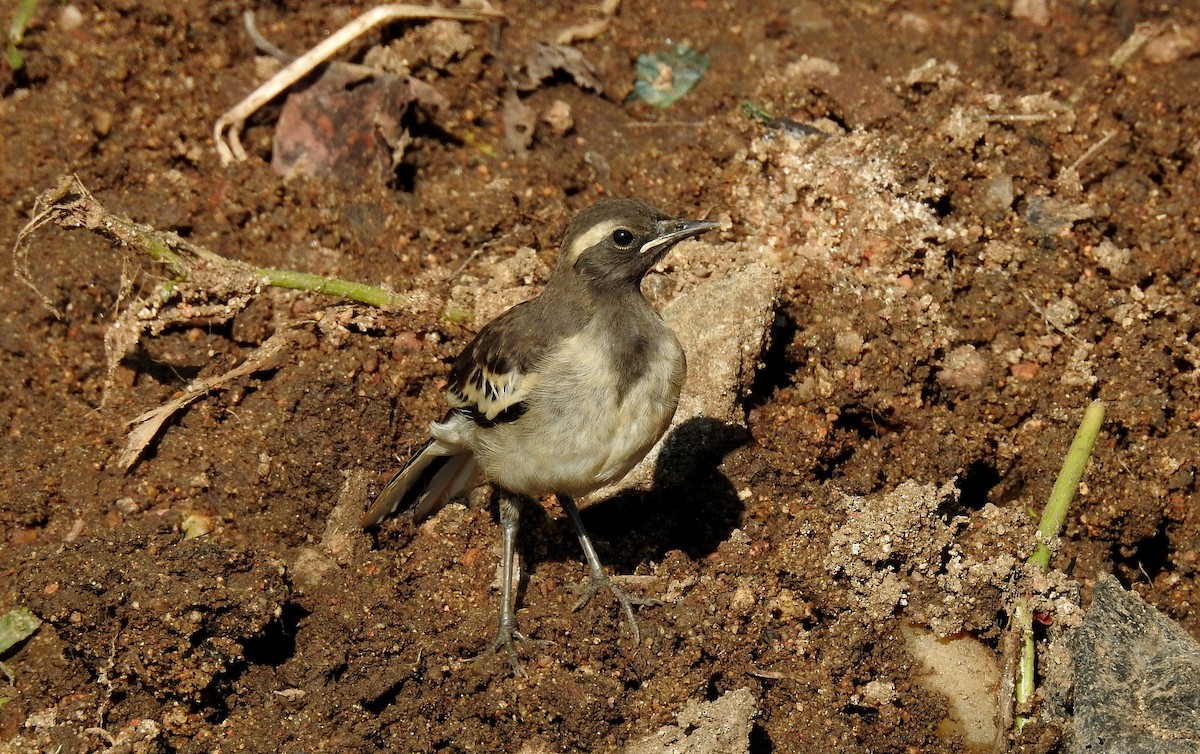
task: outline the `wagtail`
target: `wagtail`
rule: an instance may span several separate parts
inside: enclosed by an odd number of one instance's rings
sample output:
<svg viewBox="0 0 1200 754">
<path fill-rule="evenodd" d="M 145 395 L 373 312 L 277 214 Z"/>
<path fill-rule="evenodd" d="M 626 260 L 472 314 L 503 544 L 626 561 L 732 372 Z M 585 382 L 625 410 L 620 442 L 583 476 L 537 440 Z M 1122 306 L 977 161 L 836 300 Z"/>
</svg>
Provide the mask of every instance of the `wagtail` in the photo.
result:
<svg viewBox="0 0 1200 754">
<path fill-rule="evenodd" d="M 674 219 L 643 201 L 608 198 L 579 213 L 567 226 L 556 266 L 542 294 L 512 308 L 485 326 L 452 365 L 445 394 L 451 408 L 441 421 L 430 424 L 430 439 L 383 488 L 361 523 L 369 528 L 397 511 L 410 511 L 420 520 L 475 487 L 482 475 L 498 493 L 503 550 L 501 604 L 498 631 L 490 651 L 506 650 L 518 671 L 512 643 L 526 638 L 517 630 L 514 605 L 514 554 L 522 501 L 554 493 L 573 524 L 590 570 L 590 580 L 576 610 L 602 588 L 610 590 L 624 609 L 636 644 L 639 637 L 633 606 L 658 603 L 626 594 L 605 573 L 573 500 L 622 479 L 647 453 L 667 429 L 675 413 L 686 370 L 685 354 L 676 336 L 642 294 L 641 280 L 677 243 L 719 226 L 716 222 Z"/>
</svg>

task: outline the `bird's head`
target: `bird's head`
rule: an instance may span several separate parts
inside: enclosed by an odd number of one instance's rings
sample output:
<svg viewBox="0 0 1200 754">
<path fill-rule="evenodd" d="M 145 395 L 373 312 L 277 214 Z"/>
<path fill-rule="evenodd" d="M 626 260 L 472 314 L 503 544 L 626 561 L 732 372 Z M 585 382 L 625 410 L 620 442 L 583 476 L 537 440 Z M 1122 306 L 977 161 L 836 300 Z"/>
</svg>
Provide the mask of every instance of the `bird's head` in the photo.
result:
<svg viewBox="0 0 1200 754">
<path fill-rule="evenodd" d="M 717 227 L 719 223 L 700 220 L 677 220 L 641 200 L 613 198 L 603 200 L 579 213 L 568 225 L 563 241 L 558 264 L 560 268 L 577 274 L 590 283 L 600 285 L 638 285 L 643 277 L 677 243 Z"/>
</svg>

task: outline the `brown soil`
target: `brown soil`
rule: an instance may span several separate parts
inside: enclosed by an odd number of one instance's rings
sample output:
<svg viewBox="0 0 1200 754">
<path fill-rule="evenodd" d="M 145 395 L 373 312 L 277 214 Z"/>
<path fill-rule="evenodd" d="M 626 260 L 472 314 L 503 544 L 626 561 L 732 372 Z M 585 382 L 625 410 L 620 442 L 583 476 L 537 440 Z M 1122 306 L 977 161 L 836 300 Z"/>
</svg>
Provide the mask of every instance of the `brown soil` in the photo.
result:
<svg viewBox="0 0 1200 754">
<path fill-rule="evenodd" d="M 120 2 L 81 5 L 83 25 L 67 30 L 59 3 L 41 3 L 23 46 L 28 68 L 0 77 L 0 242 L 11 245 L 41 192 L 72 171 L 112 210 L 247 262 L 334 275 L 445 299 L 527 245 L 548 265 L 567 219 L 605 193 L 642 197 L 676 213 L 729 219 L 718 242 L 757 249 L 783 272 L 784 290 L 770 348 L 745 402 L 749 433 L 704 472 L 664 489 L 622 496 L 585 513 L 607 565 L 665 601 L 641 612 L 642 643 L 635 647 L 612 601 L 598 598 L 574 613 L 572 586 L 586 575 L 569 525 L 551 501 L 523 527 L 522 629 L 554 645 L 524 652 L 527 677 L 513 676 L 502 657 L 466 664 L 494 635 L 497 527 L 485 496 L 416 528 L 402 517 L 330 554 L 327 525 L 340 499 L 362 506 L 440 412 L 439 380 L 482 318 L 396 312 L 354 323 L 353 311 L 318 295 L 268 289 L 231 320 L 197 320 L 142 340 L 105 391 L 105 332 L 135 295 L 148 295 L 161 270 L 86 233 L 42 230 L 28 249 L 33 281 L 60 318 L 1 261 L 0 414 L 7 439 L 0 451 L 0 610 L 27 605 L 47 623 L 5 660 L 16 678 L 0 713 L 0 741 L 18 736 L 39 751 L 99 751 L 146 719 L 161 727 L 154 744 L 167 751 L 611 751 L 668 723 L 687 702 L 749 686 L 758 703 L 753 752 L 958 752 L 960 743 L 935 734 L 947 704 L 917 685 L 899 627 L 908 619 L 1000 644 L 1016 569 L 1085 405 L 1100 397 L 1109 415 L 1054 563 L 1087 590 L 1107 570 L 1200 636 L 1200 511 L 1195 480 L 1200 419 L 1200 243 L 1200 57 L 1151 62 L 1144 50 L 1115 70 L 1108 59 L 1140 22 L 1200 25 L 1194 4 L 1072 1 L 1051 3 L 1046 26 L 1008 16 L 1001 3 L 679 3 L 624 2 L 607 34 L 576 45 L 596 67 L 602 93 L 552 78 L 523 99 L 539 113 L 563 99 L 576 125 L 564 136 L 541 124 L 526 155 L 505 152 L 501 118 L 507 76 L 543 38 L 599 13 L 584 4 L 506 3 L 504 27 L 466 26 L 476 51 L 415 72 L 449 98 L 449 111 L 410 122 L 415 141 L 389 181 L 283 180 L 268 165 L 277 106 L 255 117 L 244 134 L 250 160 L 222 168 L 210 140 L 213 121 L 257 84 L 253 49 L 239 21 L 249 3 Z M 116 467 L 128 420 L 168 400 L 195 378 L 224 373 L 284 324 L 315 318 L 279 365 L 195 402 L 127 474 Z M 709 53 L 713 66 L 692 94 L 664 113 L 626 102 L 635 57 L 672 39 Z M 260 9 L 259 28 L 295 52 L 312 45 L 364 8 L 292 1 Z M 867 503 L 907 482 L 946 486 L 933 507 Z M 766 127 L 743 112 L 743 101 L 799 123 L 819 122 L 829 136 Z M 1043 752 L 1060 744 L 1050 717 L 1014 745 Z M 189 514 L 208 517 L 210 533 L 184 542 L 180 525 Z M 891 535 L 897 548 L 862 554 L 853 539 Z M 404 25 L 369 35 L 355 50 L 405 36 Z M 1075 172 L 1067 168 L 1111 133 Z M 1 1 L 5 29 L 17 3 Z"/>
</svg>

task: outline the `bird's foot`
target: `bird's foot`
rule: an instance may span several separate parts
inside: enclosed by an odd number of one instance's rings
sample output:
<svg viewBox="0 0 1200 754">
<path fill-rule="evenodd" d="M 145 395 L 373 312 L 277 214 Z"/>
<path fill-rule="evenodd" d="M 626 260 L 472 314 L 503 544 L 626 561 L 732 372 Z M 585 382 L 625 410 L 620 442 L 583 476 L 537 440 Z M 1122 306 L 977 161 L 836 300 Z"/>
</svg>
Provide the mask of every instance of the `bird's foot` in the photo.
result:
<svg viewBox="0 0 1200 754">
<path fill-rule="evenodd" d="M 523 678 L 527 676 L 522 663 L 517 655 L 515 647 L 516 642 L 527 643 L 539 647 L 545 647 L 553 645 L 553 641 L 529 638 L 513 626 L 501 625 L 495 638 L 489 648 L 469 659 L 468 661 L 474 663 L 502 653 L 507 657 L 515 675 Z"/>
<path fill-rule="evenodd" d="M 619 577 L 610 577 L 605 574 L 591 576 L 588 581 L 581 585 L 581 596 L 571 610 L 577 611 L 589 602 L 599 590 L 606 589 L 612 593 L 621 606 L 629 623 L 635 644 L 640 644 L 640 633 L 634 607 L 662 605 L 661 599 L 632 595 L 623 590 L 616 582 Z"/>
</svg>

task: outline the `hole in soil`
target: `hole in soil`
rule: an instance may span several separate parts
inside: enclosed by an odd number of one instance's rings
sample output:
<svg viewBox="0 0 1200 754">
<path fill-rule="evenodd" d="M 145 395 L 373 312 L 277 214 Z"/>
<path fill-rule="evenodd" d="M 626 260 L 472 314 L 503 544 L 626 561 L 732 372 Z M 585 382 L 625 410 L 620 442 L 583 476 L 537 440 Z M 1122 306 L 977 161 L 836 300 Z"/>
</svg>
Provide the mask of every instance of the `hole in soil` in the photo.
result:
<svg viewBox="0 0 1200 754">
<path fill-rule="evenodd" d="M 1136 581 L 1139 575 L 1143 575 L 1151 581 L 1169 568 L 1168 557 L 1170 550 L 1170 544 L 1165 525 L 1161 523 L 1158 531 L 1154 535 L 1142 539 L 1129 545 L 1115 543 L 1113 547 L 1113 561 L 1127 570 L 1131 581 Z"/>
<path fill-rule="evenodd" d="M 929 207 L 939 218 L 945 218 L 951 215 L 954 209 L 949 193 L 936 198 L 930 198 L 922 200 L 922 203 Z"/>
<path fill-rule="evenodd" d="M 723 679 L 723 674 L 718 672 L 711 675 L 708 680 L 705 691 L 705 701 L 711 702 L 717 700 L 721 695 L 719 685 Z"/>
<path fill-rule="evenodd" d="M 433 115 L 419 108 L 411 107 L 406 109 L 400 120 L 401 127 L 408 132 L 416 143 L 426 139 L 436 144 L 447 144 L 461 146 L 462 142 L 453 134 L 443 128 L 432 119 Z M 404 193 L 414 193 L 417 176 L 430 158 L 427 154 L 422 156 L 420 148 L 415 148 L 394 168 L 392 178 L 389 182 L 389 187 Z"/>
<path fill-rule="evenodd" d="M 227 699 L 227 689 L 209 688 L 202 696 L 203 706 L 195 709 L 202 716 L 208 724 L 218 725 L 224 722 L 231 713 Z"/>
<path fill-rule="evenodd" d="M 390 187 L 404 193 L 413 193 L 415 189 L 417 170 L 417 166 L 407 162 L 401 162 L 396 166 L 392 183 Z"/>
<path fill-rule="evenodd" d="M 799 329 L 795 320 L 783 311 L 777 311 L 769 333 L 768 346 L 762 356 L 762 366 L 755 375 L 744 407 L 748 410 L 762 406 L 780 389 L 790 385 L 798 367 L 797 363 L 788 356 L 788 351 Z"/>
<path fill-rule="evenodd" d="M 822 454 L 818 465 L 813 472 L 817 480 L 822 482 L 830 480 L 852 461 L 856 454 L 868 446 L 867 453 L 884 453 L 887 440 L 880 439 L 900 432 L 904 427 L 903 423 L 893 419 L 894 413 L 890 408 L 882 411 L 862 406 L 845 407 L 832 424 L 828 450 Z M 880 468 L 871 474 L 873 481 L 861 480 L 867 487 L 859 491 L 865 491 L 886 480 L 886 473 Z"/>
<path fill-rule="evenodd" d="M 857 715 L 868 720 L 873 720 L 879 716 L 879 710 L 875 708 L 852 703 L 844 706 L 841 711 L 844 714 L 853 715 Z"/>
<path fill-rule="evenodd" d="M 774 750 L 774 746 L 769 734 L 761 725 L 756 723 L 751 726 L 748 750 L 749 754 L 771 754 Z"/>
<path fill-rule="evenodd" d="M 834 430 L 844 430 L 856 434 L 863 439 L 873 439 L 896 431 L 900 428 L 900 424 L 890 420 L 891 411 L 878 412 L 873 409 L 860 408 L 848 408 L 842 411 L 832 425 Z"/>
<path fill-rule="evenodd" d="M 999 484 L 1001 477 L 997 470 L 990 464 L 982 460 L 976 460 L 970 464 L 958 480 L 956 486 L 960 492 L 958 506 L 966 509 L 978 511 L 988 502 L 989 494 Z"/>
<path fill-rule="evenodd" d="M 373 715 L 379 715 L 386 709 L 394 704 L 398 698 L 400 693 L 408 679 L 405 678 L 388 687 L 383 693 L 372 699 L 363 700 L 362 705 L 363 709 Z"/>
<path fill-rule="evenodd" d="M 246 663 L 278 667 L 294 655 L 296 646 L 295 639 L 299 622 L 309 615 L 308 611 L 296 603 L 288 602 L 283 605 L 279 619 L 268 625 L 261 635 L 248 640 L 244 647 L 244 655 Z"/>
<path fill-rule="evenodd" d="M 852 458 L 854 453 L 852 448 L 847 448 L 835 456 L 823 459 L 814 472 L 814 478 L 819 482 L 826 482 L 833 479 L 838 470 Z"/>
</svg>

